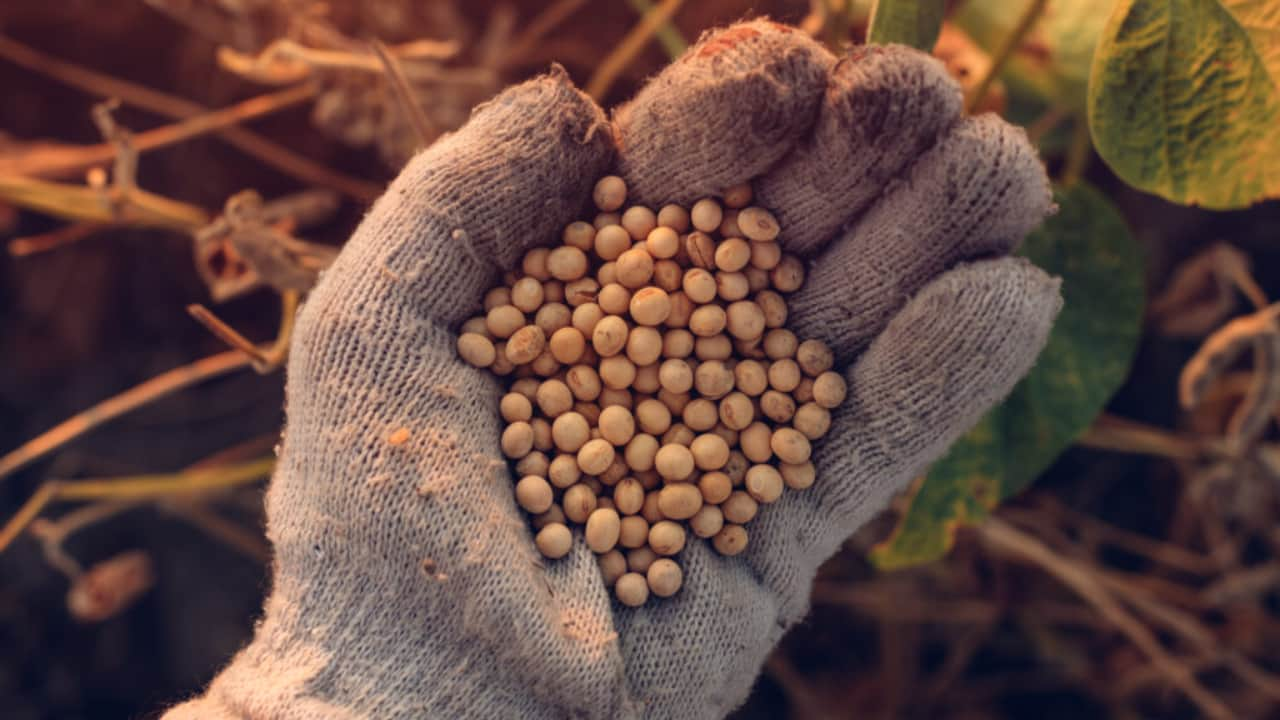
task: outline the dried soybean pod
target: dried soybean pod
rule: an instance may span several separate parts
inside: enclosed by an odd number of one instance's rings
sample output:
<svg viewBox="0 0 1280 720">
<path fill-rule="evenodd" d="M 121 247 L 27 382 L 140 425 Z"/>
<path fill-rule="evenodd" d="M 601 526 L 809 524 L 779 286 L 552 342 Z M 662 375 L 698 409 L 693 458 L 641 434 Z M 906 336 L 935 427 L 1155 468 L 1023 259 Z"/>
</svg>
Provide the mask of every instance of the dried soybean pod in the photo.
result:
<svg viewBox="0 0 1280 720">
<path fill-rule="evenodd" d="M 720 554 L 727 556 L 734 556 L 739 554 L 745 549 L 748 542 L 748 533 L 741 525 L 730 524 L 723 527 L 721 531 L 714 536 L 713 545 Z"/>
<path fill-rule="evenodd" d="M 559 523 L 551 523 L 542 528 L 535 537 L 535 544 L 541 553 L 548 558 L 555 559 L 561 558 L 568 554 L 572 545 L 572 535 L 568 527 Z"/>
<path fill-rule="evenodd" d="M 681 586 L 683 577 L 682 572 L 678 564 L 667 558 L 660 558 L 653 562 L 646 573 L 646 577 L 649 588 L 654 595 L 663 598 L 670 597 L 676 593 Z"/>
<path fill-rule="evenodd" d="M 631 607 L 638 607 L 644 605 L 649 595 L 649 588 L 646 577 L 636 572 L 628 572 L 619 577 L 615 584 L 615 595 L 622 604 Z"/>
<path fill-rule="evenodd" d="M 595 553 L 600 554 L 608 552 L 616 547 L 620 533 L 620 519 L 618 513 L 612 509 L 596 509 L 588 516 L 584 533 L 587 546 Z"/>
<path fill-rule="evenodd" d="M 669 520 L 661 520 L 650 527 L 648 542 L 649 546 L 659 556 L 669 556 L 677 554 L 685 546 L 686 534 L 684 529 L 681 525 Z"/>
</svg>

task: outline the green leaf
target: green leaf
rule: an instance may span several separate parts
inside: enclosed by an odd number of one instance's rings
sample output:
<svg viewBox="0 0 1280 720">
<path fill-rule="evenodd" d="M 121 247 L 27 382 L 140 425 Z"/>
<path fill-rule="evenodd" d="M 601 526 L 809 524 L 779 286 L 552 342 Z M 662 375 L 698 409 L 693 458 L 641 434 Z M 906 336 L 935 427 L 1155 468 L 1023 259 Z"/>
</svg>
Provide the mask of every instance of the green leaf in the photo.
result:
<svg viewBox="0 0 1280 720">
<path fill-rule="evenodd" d="M 1096 149 L 1113 171 L 1131 185 L 1178 203 L 1196 204 L 1215 209 L 1240 208 L 1265 198 L 1280 196 L 1280 3 L 1273 0 L 1119 0 L 1108 21 L 1094 57 L 1088 94 L 1088 116 Z"/>
<path fill-rule="evenodd" d="M 866 42 L 883 44 L 892 43 L 906 44 L 926 52 L 932 51 L 939 35 L 945 8 L 945 0 L 878 0 L 872 10 Z"/>
<path fill-rule="evenodd" d="M 1095 47 L 1114 0 L 1050 0 L 1021 45 L 1009 58 L 1002 75 L 1012 90 L 1029 92 L 1048 104 L 1083 113 L 1086 106 L 1086 90 Z M 956 13 L 953 21 L 989 52 L 994 52 L 1011 33 L 1033 0 L 966 0 Z"/>
<path fill-rule="evenodd" d="M 872 559 L 880 568 L 893 568 L 936 560 L 949 550 L 957 526 L 978 523 L 1002 500 L 1024 489 L 1089 426 L 1127 375 L 1140 334 L 1144 297 L 1144 271 L 1140 250 L 1113 204 L 1092 187 L 1080 183 L 1056 193 L 1060 211 L 1026 239 L 1020 252 L 1044 270 L 1063 279 L 1064 306 L 1039 361 L 1001 406 L 994 409 L 934 465 L 912 498 L 909 509 L 892 536 L 873 551 Z"/>
</svg>

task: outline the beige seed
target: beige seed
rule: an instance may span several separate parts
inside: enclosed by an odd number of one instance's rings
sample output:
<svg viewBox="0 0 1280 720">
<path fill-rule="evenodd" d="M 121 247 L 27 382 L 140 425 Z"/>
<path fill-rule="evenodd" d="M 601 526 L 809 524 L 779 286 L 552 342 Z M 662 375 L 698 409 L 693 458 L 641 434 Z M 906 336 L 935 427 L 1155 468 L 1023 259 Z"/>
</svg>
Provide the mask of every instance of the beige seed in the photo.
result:
<svg viewBox="0 0 1280 720">
<path fill-rule="evenodd" d="M 829 409 L 837 407 L 844 401 L 847 394 L 847 387 L 843 378 L 835 372 L 828 371 L 821 374 L 814 380 L 813 393 L 813 401 L 822 407 Z"/>
<path fill-rule="evenodd" d="M 816 476 L 816 471 L 812 461 L 798 464 L 781 463 L 778 469 L 787 487 L 798 490 L 802 490 L 812 486 Z"/>
<path fill-rule="evenodd" d="M 769 390 L 760 397 L 760 409 L 765 416 L 776 423 L 785 423 L 791 421 L 796 412 L 796 403 L 790 395 L 774 390 Z"/>
<path fill-rule="evenodd" d="M 512 304 L 498 305 L 487 312 L 486 319 L 486 326 L 492 336 L 504 339 L 511 337 L 515 332 L 525 326 L 524 314 Z"/>
<path fill-rule="evenodd" d="M 752 191 L 749 183 L 742 183 L 725 189 L 723 193 L 724 204 L 728 207 L 737 209 L 745 207 L 751 202 L 752 196 Z"/>
<path fill-rule="evenodd" d="M 565 453 L 576 453 L 588 440 L 590 436 L 590 427 L 585 417 L 578 412 L 567 412 L 555 418 L 552 427 L 552 436 L 555 447 Z"/>
<path fill-rule="evenodd" d="M 748 267 L 742 271 L 748 282 L 749 291 L 753 293 L 758 293 L 766 290 L 769 286 L 770 280 L 768 271 L 753 267 Z"/>
<path fill-rule="evenodd" d="M 549 471 L 550 462 L 545 453 L 541 452 L 531 452 L 515 464 L 516 474 L 521 477 L 529 475 L 536 475 L 545 477 Z"/>
<path fill-rule="evenodd" d="M 620 225 L 613 224 L 602 227 L 597 230 L 594 240 L 594 249 L 597 256 L 606 261 L 613 261 L 632 246 L 632 240 L 627 230 Z"/>
<path fill-rule="evenodd" d="M 596 302 L 586 302 L 575 307 L 572 312 L 571 324 L 576 329 L 586 338 L 592 337 L 595 328 L 599 321 L 605 317 L 605 313 Z"/>
<path fill-rule="evenodd" d="M 765 320 L 764 313 L 756 303 L 744 300 L 731 303 L 726 310 L 726 327 L 730 335 L 738 339 L 752 339 L 761 337 L 765 330 Z"/>
<path fill-rule="evenodd" d="M 724 519 L 721 509 L 715 505 L 705 504 L 689 521 L 689 526 L 694 535 L 700 538 L 710 538 L 717 534 L 723 527 Z"/>
<path fill-rule="evenodd" d="M 457 339 L 457 349 L 460 356 L 468 363 L 476 367 L 482 368 L 491 366 L 496 358 L 496 351 L 492 342 L 484 336 L 476 333 L 464 333 Z"/>
<path fill-rule="evenodd" d="M 598 422 L 598 426 L 604 439 L 616 446 L 625 445 L 631 440 L 635 432 L 635 422 L 631 412 L 626 408 L 619 406 L 612 406 L 602 411 Z"/>
<path fill-rule="evenodd" d="M 725 440 L 717 434 L 707 433 L 695 437 L 689 448 L 697 468 L 705 471 L 721 469 L 727 462 L 730 452 L 730 448 Z"/>
<path fill-rule="evenodd" d="M 707 337 L 700 337 L 696 339 L 694 353 L 699 360 L 729 360 L 733 354 L 733 344 L 728 336 L 720 334 Z"/>
<path fill-rule="evenodd" d="M 511 392 L 522 395 L 532 403 L 536 398 L 536 392 L 541 383 L 537 378 L 528 377 L 515 380 L 510 387 Z"/>
<path fill-rule="evenodd" d="M 732 482 L 735 487 L 742 485 L 745 478 L 745 473 L 752 463 L 741 451 L 736 449 L 731 452 L 729 461 L 722 470 L 725 474 L 729 476 Z"/>
<path fill-rule="evenodd" d="M 552 277 L 563 282 L 573 281 L 584 277 L 588 269 L 588 260 L 586 254 L 575 246 L 560 246 L 550 251 L 547 260 L 547 267 Z"/>
<path fill-rule="evenodd" d="M 647 207 L 639 206 L 631 206 L 622 215 L 621 224 L 628 232 L 631 238 L 636 241 L 644 241 L 647 236 L 657 225 L 657 219 L 655 213 Z"/>
<path fill-rule="evenodd" d="M 750 399 L 741 392 L 733 392 L 721 399 L 718 408 L 718 419 L 727 427 L 735 431 L 740 431 L 750 426 L 754 419 L 754 408 Z"/>
<path fill-rule="evenodd" d="M 570 368 L 566 374 L 565 382 L 577 400 L 588 402 L 597 400 L 602 390 L 602 383 L 595 368 L 581 363 Z"/>
<path fill-rule="evenodd" d="M 703 503 L 702 495 L 697 486 L 689 483 L 674 483 L 664 487 L 658 492 L 658 508 L 665 517 L 674 520 L 684 520 L 692 517 L 701 507 Z"/>
<path fill-rule="evenodd" d="M 690 261 L 695 267 L 710 271 L 716 269 L 715 258 L 716 243 L 710 236 L 703 232 L 695 231 L 684 237 L 684 250 Z"/>
<path fill-rule="evenodd" d="M 590 515 L 597 507 L 597 496 L 587 484 L 577 483 L 566 490 L 562 499 L 562 508 L 568 520 L 576 524 L 584 524 Z"/>
<path fill-rule="evenodd" d="M 687 362 L 681 359 L 672 358 L 663 362 L 659 369 L 659 377 L 662 387 L 666 390 L 676 394 L 686 393 L 693 387 L 694 379 L 694 372 Z"/>
<path fill-rule="evenodd" d="M 682 279 L 682 289 L 689 299 L 696 303 L 703 304 L 712 302 L 716 298 L 717 288 L 715 277 L 709 271 L 695 267 L 686 271 Z"/>
<path fill-rule="evenodd" d="M 753 241 L 750 245 L 750 263 L 752 268 L 765 271 L 772 270 L 781 261 L 782 251 L 777 242 L 757 242 Z"/>
<path fill-rule="evenodd" d="M 567 524 L 567 519 L 558 505 L 553 504 L 549 511 L 536 516 L 532 520 L 532 524 L 535 530 L 541 530 L 547 526 L 553 524 Z"/>
<path fill-rule="evenodd" d="M 601 285 L 593 278 L 586 277 L 574 281 L 568 282 L 565 286 L 566 303 L 570 306 L 575 308 L 584 304 L 594 302 Z"/>
<path fill-rule="evenodd" d="M 746 529 L 739 525 L 727 525 L 713 537 L 713 545 L 720 554 L 727 556 L 734 556 L 740 554 L 746 547 L 748 543 L 748 535 Z"/>
<path fill-rule="evenodd" d="M 554 419 L 571 410 L 574 403 L 574 397 L 567 384 L 557 379 L 549 379 L 540 384 L 535 397 L 539 409 L 545 417 Z"/>
<path fill-rule="evenodd" d="M 778 237 L 780 229 L 776 218 L 765 209 L 757 207 L 746 207 L 739 212 L 737 220 L 739 227 L 747 238 L 759 242 L 772 242 Z"/>
<path fill-rule="evenodd" d="M 670 443 L 662 446 L 656 453 L 654 467 L 662 477 L 668 481 L 682 481 L 689 477 L 693 472 L 695 465 L 693 456 L 689 448 L 682 444 Z"/>
<path fill-rule="evenodd" d="M 737 237 L 730 237 L 718 244 L 715 253 L 715 263 L 717 268 L 723 271 L 735 273 L 748 266 L 751 254 L 751 247 L 747 241 Z"/>
<path fill-rule="evenodd" d="M 765 316 L 765 323 L 767 328 L 780 328 L 785 324 L 788 317 L 788 309 L 785 299 L 779 294 L 770 290 L 762 290 L 755 293 L 755 303 L 760 306 Z"/>
<path fill-rule="evenodd" d="M 542 477 L 530 475 L 523 477 L 515 486 L 515 496 L 518 503 L 523 509 L 532 514 L 540 514 L 549 510 L 553 502 L 553 492 L 549 483 Z"/>
<path fill-rule="evenodd" d="M 575 221 L 566 226 L 562 234 L 562 241 L 564 245 L 575 247 L 585 252 L 592 249 L 596 230 L 592 224 L 584 221 Z"/>
<path fill-rule="evenodd" d="M 651 525 L 665 519 L 658 505 L 659 492 L 652 488 L 647 493 L 640 515 Z"/>
<path fill-rule="evenodd" d="M 805 276 L 805 269 L 803 263 L 793 255 L 784 255 L 780 262 L 771 272 L 770 276 L 773 287 L 780 292 L 787 293 L 796 291 L 802 286 Z"/>
<path fill-rule="evenodd" d="M 541 328 L 548 337 L 552 337 L 557 330 L 571 326 L 572 310 L 566 305 L 560 302 L 547 302 L 535 312 L 534 324 Z"/>
<path fill-rule="evenodd" d="M 750 284 L 744 273 L 719 271 L 715 274 L 717 285 L 717 294 L 719 298 L 727 302 L 734 302 L 746 298 L 750 292 Z"/>
<path fill-rule="evenodd" d="M 747 491 L 757 502 L 766 504 L 775 502 L 781 495 L 783 488 L 783 480 L 777 469 L 770 465 L 755 465 L 748 470 L 745 479 L 745 487 Z"/>
<path fill-rule="evenodd" d="M 792 421 L 793 426 L 810 440 L 817 440 L 826 434 L 831 424 L 831 416 L 829 411 L 814 402 L 807 402 L 797 410 Z"/>
<path fill-rule="evenodd" d="M 533 431 L 533 445 L 534 449 L 545 452 L 552 450 L 554 446 L 550 422 L 545 419 L 540 417 L 536 417 L 528 421 Z"/>
<path fill-rule="evenodd" d="M 542 283 L 534 277 L 524 277 L 516 282 L 511 291 L 511 304 L 525 313 L 532 313 L 537 311 L 544 301 L 544 293 Z"/>
<path fill-rule="evenodd" d="M 687 448 L 691 446 L 693 440 L 696 436 L 694 432 L 682 423 L 677 423 L 672 426 L 660 439 L 662 445 L 678 445 Z"/>
<path fill-rule="evenodd" d="M 798 348 L 798 342 L 796 336 L 791 331 L 784 328 L 776 328 L 768 331 L 764 337 L 764 349 L 767 356 L 770 360 L 779 360 L 793 358 Z"/>
<path fill-rule="evenodd" d="M 691 396 L 686 393 L 674 393 L 664 387 L 657 393 L 657 399 L 663 403 L 672 414 L 682 414 L 684 409 L 691 400 Z"/>
<path fill-rule="evenodd" d="M 770 446 L 774 454 L 783 462 L 794 464 L 806 462 L 810 458 L 811 448 L 808 438 L 793 428 L 784 427 L 774 431 L 770 442 Z"/>
<path fill-rule="evenodd" d="M 565 364 L 574 364 L 580 360 L 586 348 L 586 340 L 582 333 L 574 327 L 561 327 L 552 334 L 548 343 L 548 347 L 552 356 L 557 362 Z"/>
<path fill-rule="evenodd" d="M 644 605 L 649 595 L 649 588 L 646 577 L 636 572 L 628 572 L 617 579 L 615 586 L 615 594 L 620 603 L 629 607 L 638 607 Z"/>
<path fill-rule="evenodd" d="M 610 315 L 621 315 L 627 312 L 631 297 L 631 292 L 619 283 L 612 282 L 602 286 L 596 298 L 596 302 L 602 310 Z"/>
<path fill-rule="evenodd" d="M 534 435 L 532 426 L 526 422 L 517 422 L 509 424 L 503 431 L 500 442 L 503 453 L 509 458 L 516 459 L 524 457 L 533 449 Z"/>
<path fill-rule="evenodd" d="M 650 232 L 645 239 L 645 249 L 653 258 L 664 259 L 675 257 L 681 248 L 681 241 L 676 229 L 662 224 L 661 211 L 659 217 L 660 225 Z"/>
<path fill-rule="evenodd" d="M 641 573 L 645 573 L 649 567 L 658 557 L 648 546 L 634 548 L 627 552 L 628 569 L 632 572 Z"/>
<path fill-rule="evenodd" d="M 715 305 L 704 305 L 694 310 L 689 319 L 689 329 L 695 336 L 706 337 L 718 334 L 724 330 L 726 321 L 726 314 L 724 309 Z"/>
<path fill-rule="evenodd" d="M 661 401 L 654 399 L 646 399 L 637 404 L 635 416 L 641 430 L 652 435 L 658 435 L 665 432 L 670 427 L 672 418 L 671 412 Z"/>
<path fill-rule="evenodd" d="M 531 362 L 527 365 L 528 369 L 540 377 L 550 377 L 560 373 L 561 366 L 551 354 L 549 349 L 546 349 Z"/>
<path fill-rule="evenodd" d="M 572 534 L 566 525 L 559 523 L 550 523 L 542 528 L 535 537 L 535 544 L 542 554 L 551 559 L 559 559 L 568 554 L 572 545 Z"/>
<path fill-rule="evenodd" d="M 677 262 L 670 260 L 658 260 L 654 266 L 652 283 L 669 294 L 679 290 L 681 286 L 684 270 Z"/>
<path fill-rule="evenodd" d="M 605 486 L 612 487 L 629 474 L 630 469 L 622 456 L 615 452 L 615 456 L 614 460 L 606 471 L 598 476 L 599 481 Z"/>
<path fill-rule="evenodd" d="M 599 375 L 607 388 L 618 390 L 628 388 L 634 380 L 636 375 L 636 366 L 624 354 L 602 359 L 599 365 Z"/>
<path fill-rule="evenodd" d="M 679 205 L 673 204 L 669 204 L 662 207 L 657 214 L 657 221 L 660 226 L 666 227 L 671 229 L 678 233 L 682 233 L 687 232 L 690 226 L 690 219 L 689 212 L 684 208 Z"/>
<path fill-rule="evenodd" d="M 721 361 L 712 360 L 700 363 L 694 373 L 694 386 L 699 393 L 707 398 L 718 399 L 726 395 L 734 389 L 734 373 Z"/>
<path fill-rule="evenodd" d="M 518 423 L 518 421 L 529 421 L 534 415 L 534 407 L 527 397 L 517 392 L 508 392 L 498 403 L 498 410 L 502 415 L 502 419 L 512 423 Z"/>
<path fill-rule="evenodd" d="M 698 487 L 706 504 L 718 505 L 728 499 L 732 491 L 733 485 L 732 480 L 724 472 L 712 471 L 703 474 L 698 481 Z"/>
<path fill-rule="evenodd" d="M 625 287 L 633 289 L 642 287 L 652 279 L 655 266 L 653 256 L 645 249 L 641 247 L 636 247 L 623 253 L 617 260 L 617 281 Z"/>
<path fill-rule="evenodd" d="M 495 352 L 495 359 L 488 369 L 497 376 L 505 376 L 511 374 L 515 369 L 515 365 L 507 357 L 505 352 L 506 348 L 506 342 L 500 342 L 494 344 Z"/>
<path fill-rule="evenodd" d="M 546 264 L 550 249 L 543 247 L 538 247 L 527 251 L 522 259 L 521 269 L 524 274 L 540 283 L 549 280 L 551 277 Z M 516 286 L 513 286 L 513 292 L 521 284 L 517 282 Z"/>
<path fill-rule="evenodd" d="M 640 481 L 631 476 L 620 480 L 614 488 L 612 497 L 618 512 L 624 515 L 633 515 L 641 510 L 643 506 L 645 491 Z"/>
<path fill-rule="evenodd" d="M 651 523 L 643 516 L 633 514 L 620 518 L 619 543 L 622 547 L 632 549 L 644 547 L 647 543 Z"/>
<path fill-rule="evenodd" d="M 766 463 L 772 456 L 771 442 L 772 432 L 768 426 L 761 422 L 754 422 L 747 427 L 741 430 L 739 434 L 739 446 L 744 456 L 755 463 Z"/>
<path fill-rule="evenodd" d="M 730 495 L 720 506 L 726 521 L 739 524 L 744 524 L 751 521 L 756 515 L 758 511 L 758 503 L 748 492 L 741 490 L 735 490 Z"/>
<path fill-rule="evenodd" d="M 665 291 L 657 287 L 649 286 L 638 290 L 633 296 L 630 303 L 630 313 L 633 320 L 641 325 L 655 326 L 667 319 L 671 311 L 671 299 Z"/>
<path fill-rule="evenodd" d="M 610 357 L 622 351 L 626 344 L 628 332 L 626 321 L 614 314 L 603 318 L 597 323 L 592 333 L 592 346 L 596 353 L 603 358 Z"/>
<path fill-rule="evenodd" d="M 654 328 L 645 326 L 638 326 L 630 331 L 625 349 L 627 357 L 634 363 L 639 366 L 654 364 L 660 359 L 662 348 L 662 334 Z"/>
<path fill-rule="evenodd" d="M 705 233 L 713 232 L 719 228 L 723 215 L 723 211 L 720 205 L 714 199 L 706 198 L 697 201 L 691 209 L 690 214 L 692 225 L 698 230 Z"/>
<path fill-rule="evenodd" d="M 705 398 L 698 398 L 690 401 L 682 411 L 681 418 L 685 425 L 694 430 L 700 432 L 706 431 L 714 427 L 718 419 L 718 409 L 715 403 Z"/>
<path fill-rule="evenodd" d="M 647 585 L 654 595 L 664 598 L 672 596 L 680 589 L 683 577 L 682 572 L 678 564 L 667 558 L 660 558 L 651 564 L 646 574 Z"/>
<path fill-rule="evenodd" d="M 670 310 L 665 323 L 669 328 L 681 328 L 686 327 L 696 306 L 683 291 L 679 290 L 669 294 Z"/>
<path fill-rule="evenodd" d="M 813 397 L 814 379 L 806 377 L 802 379 L 795 389 L 791 393 L 796 402 L 801 404 L 805 404 L 813 401 Z"/>
<path fill-rule="evenodd" d="M 470 318 L 463 323 L 458 331 L 460 335 L 469 333 L 478 334 L 487 339 L 492 339 L 488 331 L 485 320 L 485 316 L 481 315 Z"/>
<path fill-rule="evenodd" d="M 625 182 L 622 178 L 615 175 L 609 175 L 602 178 L 595 183 L 592 194 L 593 201 L 597 208 L 605 212 L 611 212 L 621 208 L 625 201 L 627 193 L 627 187 Z"/>
<path fill-rule="evenodd" d="M 794 390 L 798 385 L 802 376 L 799 366 L 794 359 L 785 358 L 771 363 L 768 370 L 768 375 L 770 386 L 777 391 L 785 393 Z"/>
<path fill-rule="evenodd" d="M 482 306 L 487 313 L 498 306 L 511 305 L 511 293 L 510 288 L 504 287 L 495 287 L 486 292 L 484 296 Z"/>
<path fill-rule="evenodd" d="M 544 301 L 548 304 L 564 304 L 565 285 L 561 281 L 555 280 L 548 280 L 543 283 Z"/>
<path fill-rule="evenodd" d="M 600 212 L 593 218 L 592 225 L 597 231 L 602 228 L 611 225 L 618 225 L 621 220 L 621 213 L 617 212 Z M 583 248 L 585 252 L 588 249 Z"/>
<path fill-rule="evenodd" d="M 650 364 L 636 367 L 636 377 L 632 383 L 632 388 L 635 392 L 643 394 L 652 394 L 657 392 L 661 387 L 658 374 L 659 366 L 656 362 Z"/>
<path fill-rule="evenodd" d="M 723 213 L 722 219 L 718 229 L 719 234 L 723 237 L 744 237 L 738 222 L 739 209 L 729 209 Z"/>
<path fill-rule="evenodd" d="M 602 438 L 587 441 L 579 450 L 577 456 L 578 464 L 583 473 L 590 475 L 598 475 L 606 470 L 614 460 L 615 454 L 615 448 L 606 440 Z"/>
<path fill-rule="evenodd" d="M 661 556 L 669 556 L 677 554 L 684 546 L 686 539 L 686 533 L 682 526 L 669 520 L 662 520 L 652 525 L 649 532 L 648 543 L 650 548 L 657 554 Z"/>
<path fill-rule="evenodd" d="M 832 368 L 834 361 L 833 353 L 826 344 L 818 340 L 809 339 L 799 344 L 796 354 L 796 359 L 802 371 L 810 377 L 816 377 Z"/>
<path fill-rule="evenodd" d="M 558 454 L 550 463 L 547 472 L 550 483 L 559 489 L 566 489 L 577 483 L 582 475 L 577 463 L 576 454 Z"/>
<path fill-rule="evenodd" d="M 594 552 L 599 554 L 608 552 L 614 549 L 618 542 L 620 533 L 620 519 L 618 514 L 615 510 L 598 508 L 591 513 L 587 519 L 584 534 L 587 546 Z"/>
<path fill-rule="evenodd" d="M 634 402 L 630 392 L 625 389 L 621 389 L 605 387 L 602 391 L 598 403 L 601 408 L 618 405 L 631 409 Z"/>
<path fill-rule="evenodd" d="M 627 572 L 626 558 L 621 552 L 615 549 L 603 554 L 598 557 L 598 563 L 603 581 L 606 587 L 613 587 L 618 579 Z"/>
</svg>

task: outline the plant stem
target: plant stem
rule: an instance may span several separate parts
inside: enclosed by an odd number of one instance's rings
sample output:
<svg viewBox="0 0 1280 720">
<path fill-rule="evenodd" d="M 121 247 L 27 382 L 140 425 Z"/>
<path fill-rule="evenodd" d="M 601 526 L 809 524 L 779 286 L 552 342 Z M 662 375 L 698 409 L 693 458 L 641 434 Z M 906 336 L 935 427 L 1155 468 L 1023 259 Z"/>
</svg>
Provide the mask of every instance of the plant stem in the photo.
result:
<svg viewBox="0 0 1280 720">
<path fill-rule="evenodd" d="M 612 52 L 601 61 L 586 87 L 587 93 L 598 102 L 603 101 L 605 95 L 623 69 L 637 56 L 661 25 L 672 17 L 682 4 L 683 0 L 665 0 L 640 20 L 622 40 Z"/>
<path fill-rule="evenodd" d="M 998 50 L 985 74 L 981 78 L 966 107 L 966 112 L 971 112 L 978 107 L 995 79 L 1043 12 L 1048 0 L 1032 0 L 1013 30 Z"/>
<path fill-rule="evenodd" d="M 656 33 L 656 39 L 663 47 L 670 59 L 674 60 L 681 56 L 687 49 L 687 42 L 683 36 L 669 19 L 659 27 Z M 628 0 L 628 2 L 635 11 L 643 17 L 654 10 L 654 6 L 650 0 Z"/>
</svg>

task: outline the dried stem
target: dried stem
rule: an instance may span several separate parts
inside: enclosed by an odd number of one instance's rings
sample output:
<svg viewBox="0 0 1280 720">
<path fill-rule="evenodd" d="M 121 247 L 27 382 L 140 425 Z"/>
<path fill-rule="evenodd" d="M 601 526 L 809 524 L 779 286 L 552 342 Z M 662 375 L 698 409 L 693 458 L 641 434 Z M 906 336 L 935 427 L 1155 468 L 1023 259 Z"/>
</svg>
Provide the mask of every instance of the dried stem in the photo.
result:
<svg viewBox="0 0 1280 720">
<path fill-rule="evenodd" d="M 211 311 L 199 304 L 188 305 L 187 310 L 193 317 L 220 339 L 246 355 L 252 360 L 255 371 L 261 374 L 267 374 L 279 368 L 285 360 L 292 334 L 300 293 L 295 290 L 286 290 L 281 293 L 282 313 L 279 331 L 276 338 L 269 347 L 264 350 L 246 338 L 219 318 Z"/>
<path fill-rule="evenodd" d="M 1154 455 L 1177 460 L 1200 460 L 1206 455 L 1205 442 L 1199 439 L 1103 413 L 1085 432 L 1077 441 L 1081 446 L 1120 452 Z"/>
<path fill-rule="evenodd" d="M 111 226 L 94 223 L 83 222 L 66 225 L 45 233 L 12 239 L 8 245 L 8 251 L 14 257 L 25 257 L 56 249 L 81 241 Z"/>
<path fill-rule="evenodd" d="M 547 6 L 525 26 L 524 30 L 513 40 L 502 64 L 508 67 L 519 62 L 550 32 L 584 6 L 588 0 L 556 0 Z"/>
<path fill-rule="evenodd" d="M 638 22 L 609 55 L 600 62 L 595 72 L 586 85 L 586 93 L 599 102 L 602 102 L 609 89 L 620 73 L 643 49 L 645 45 L 663 24 L 669 20 L 679 9 L 684 0 L 664 0 L 660 4 Z"/>
<path fill-rule="evenodd" d="M 656 30 L 656 38 L 670 59 L 674 60 L 681 56 L 687 49 L 688 45 L 684 37 L 671 21 L 667 20 Z M 654 4 L 649 0 L 628 0 L 628 2 L 637 13 L 643 17 L 654 11 Z"/>
<path fill-rule="evenodd" d="M 1010 34 L 1004 40 L 994 57 L 992 63 L 976 85 L 976 89 L 966 105 L 966 112 L 972 113 L 975 108 L 980 107 L 981 103 L 992 84 L 1041 15 L 1047 4 L 1047 0 L 1032 0 Z"/>
<path fill-rule="evenodd" d="M 40 73 L 88 93 L 101 97 L 118 97 L 124 102 L 163 116 L 180 119 L 201 115 L 210 111 L 199 104 L 91 70 L 35 50 L 0 34 L 0 57 L 34 72 Z M 333 171 L 325 166 L 249 130 L 238 127 L 225 127 L 215 131 L 221 138 L 264 163 L 307 184 L 332 188 L 360 202 L 370 203 L 383 192 L 379 185 Z"/>
<path fill-rule="evenodd" d="M 73 416 L 0 458 L 0 479 L 18 470 L 106 422 L 182 389 L 249 366 L 249 359 L 237 351 L 228 351 L 165 372 Z"/>
<path fill-rule="evenodd" d="M 981 527 L 981 537 L 988 546 L 1002 555 L 1014 557 L 1033 563 L 1068 586 L 1120 631 L 1158 668 L 1166 679 L 1181 690 L 1208 717 L 1223 720 L 1235 717 L 1233 711 L 1204 687 L 1186 665 L 1166 651 L 1152 632 L 1125 609 L 1087 567 L 1058 555 L 1033 536 L 1024 533 L 992 516 Z"/>
<path fill-rule="evenodd" d="M 394 95 L 417 135 L 420 143 L 418 149 L 425 147 L 436 137 L 436 131 L 419 104 L 415 100 L 413 91 L 405 74 L 403 67 L 382 42 L 375 41 L 370 44 L 381 65 Z"/>
</svg>

